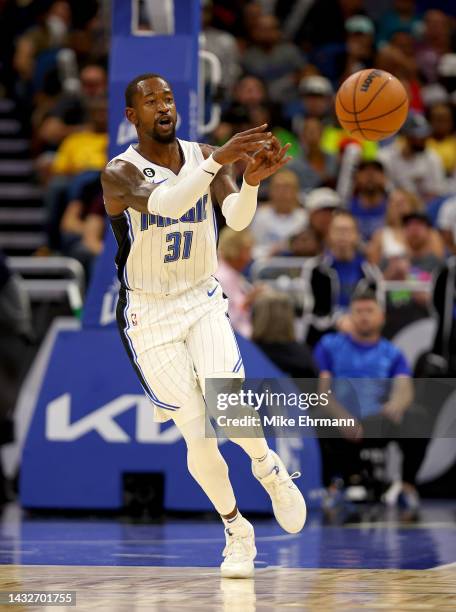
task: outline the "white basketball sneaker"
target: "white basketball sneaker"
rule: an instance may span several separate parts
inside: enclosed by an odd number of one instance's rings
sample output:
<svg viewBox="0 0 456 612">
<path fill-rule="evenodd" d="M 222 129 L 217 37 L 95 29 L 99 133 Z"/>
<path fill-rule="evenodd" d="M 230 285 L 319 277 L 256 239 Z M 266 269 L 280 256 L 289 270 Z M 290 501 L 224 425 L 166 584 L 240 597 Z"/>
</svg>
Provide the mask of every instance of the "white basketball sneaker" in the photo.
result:
<svg viewBox="0 0 456 612">
<path fill-rule="evenodd" d="M 253 526 L 243 517 L 241 517 L 238 525 L 225 527 L 226 546 L 223 551 L 224 560 L 221 565 L 221 576 L 224 578 L 251 578 L 254 574 L 254 562 L 257 552 L 255 545 L 255 539 Z"/>
<path fill-rule="evenodd" d="M 305 501 L 302 494 L 292 480 L 301 476 L 300 472 L 296 472 L 290 475 L 284 465 L 281 459 L 274 451 L 269 450 L 275 462 L 275 466 L 269 474 L 261 478 L 255 474 L 255 464 L 252 461 L 252 470 L 253 474 L 266 490 L 271 498 L 274 514 L 277 521 L 284 530 L 290 533 L 297 533 L 301 531 L 305 523 L 307 514 Z"/>
</svg>

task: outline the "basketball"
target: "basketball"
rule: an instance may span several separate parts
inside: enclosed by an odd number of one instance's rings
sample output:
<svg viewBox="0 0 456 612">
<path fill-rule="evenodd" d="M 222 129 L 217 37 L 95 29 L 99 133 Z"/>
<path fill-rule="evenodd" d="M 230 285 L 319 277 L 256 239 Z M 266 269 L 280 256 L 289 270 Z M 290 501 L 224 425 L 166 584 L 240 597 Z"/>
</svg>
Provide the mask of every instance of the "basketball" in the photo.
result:
<svg viewBox="0 0 456 612">
<path fill-rule="evenodd" d="M 336 114 L 341 125 L 350 133 L 365 140 L 376 141 L 383 140 L 393 135 L 401 128 L 408 114 L 409 102 L 408 94 L 400 81 L 390 73 L 376 69 L 366 69 L 355 73 L 345 80 L 337 92 L 336 101 Z"/>
</svg>

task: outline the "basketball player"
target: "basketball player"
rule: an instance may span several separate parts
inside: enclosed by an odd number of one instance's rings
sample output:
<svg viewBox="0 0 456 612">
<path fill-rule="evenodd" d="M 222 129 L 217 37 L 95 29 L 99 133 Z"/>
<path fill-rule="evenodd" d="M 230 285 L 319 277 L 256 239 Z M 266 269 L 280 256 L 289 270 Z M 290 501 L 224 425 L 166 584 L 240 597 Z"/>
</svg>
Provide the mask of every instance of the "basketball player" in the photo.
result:
<svg viewBox="0 0 456 612">
<path fill-rule="evenodd" d="M 101 175 L 105 204 L 118 245 L 116 260 L 121 286 L 117 311 L 117 320 L 123 343 L 146 394 L 154 404 L 155 418 L 160 421 L 173 419 L 186 442 L 188 469 L 207 495 L 224 522 L 226 543 L 221 571 L 223 577 L 252 577 L 256 552 L 253 527 L 238 511 L 225 460 L 219 451 L 216 438 L 205 436 L 205 380 L 211 378 L 235 378 L 241 384 L 244 378 L 243 362 L 227 314 L 227 300 L 214 274 L 217 267 L 216 247 L 217 233 L 212 201 L 220 205 L 228 225 L 237 231 L 249 226 L 255 213 L 259 183 L 287 163 L 287 146 L 281 148 L 264 125 L 236 135 L 220 148 L 177 139 L 175 135 L 177 114 L 172 90 L 166 80 L 155 74 L 143 74 L 132 80 L 126 89 L 126 117 L 137 129 L 138 142 L 109 162 Z M 280 525 L 290 533 L 300 532 L 307 514 L 304 499 L 280 459 L 262 436 L 234 439 L 251 458 L 253 474 L 270 495 L 275 515 Z M 240 192 L 232 178 L 231 163 L 241 159 L 247 162 Z"/>
</svg>

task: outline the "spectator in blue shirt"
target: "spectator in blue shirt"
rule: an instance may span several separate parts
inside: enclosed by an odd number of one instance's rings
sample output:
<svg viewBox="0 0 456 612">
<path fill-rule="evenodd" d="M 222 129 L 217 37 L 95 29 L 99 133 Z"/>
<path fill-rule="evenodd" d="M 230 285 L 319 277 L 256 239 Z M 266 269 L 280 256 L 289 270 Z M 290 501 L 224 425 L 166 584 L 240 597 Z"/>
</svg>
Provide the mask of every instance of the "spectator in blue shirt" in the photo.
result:
<svg viewBox="0 0 456 612">
<path fill-rule="evenodd" d="M 346 310 L 349 306 L 351 297 L 360 280 L 365 277 L 363 266 L 365 259 L 358 249 L 360 239 L 357 221 L 349 212 L 341 210 L 334 213 L 329 227 L 327 240 L 328 246 L 327 256 L 325 259 L 326 263 L 335 271 L 338 279 L 339 290 L 337 300 L 337 306 L 342 310 Z"/>
<path fill-rule="evenodd" d="M 376 230 L 384 226 L 387 205 L 386 184 L 386 178 L 383 166 L 381 162 L 377 160 L 364 160 L 359 165 L 356 171 L 354 181 L 354 195 L 349 205 L 349 209 L 358 222 L 361 236 L 364 241 L 368 241 Z"/>
<path fill-rule="evenodd" d="M 397 441 L 404 455 L 403 470 L 402 495 L 410 508 L 417 509 L 418 497 L 415 487 L 415 477 L 424 455 L 427 440 L 403 437 L 415 416 L 407 412 L 413 400 L 413 392 L 410 369 L 402 352 L 393 344 L 380 335 L 384 322 L 384 313 L 373 292 L 366 291 L 352 298 L 350 310 L 351 329 L 349 333 L 334 333 L 325 335 L 315 347 L 314 358 L 320 372 L 321 390 L 332 388 L 330 404 L 328 409 L 332 416 L 340 418 L 355 418 L 355 427 L 340 428 L 340 437 L 321 440 L 322 444 L 325 482 L 329 482 L 336 476 L 340 476 L 349 484 L 351 476 L 360 474 L 359 448 L 384 446 L 391 440 Z"/>
</svg>

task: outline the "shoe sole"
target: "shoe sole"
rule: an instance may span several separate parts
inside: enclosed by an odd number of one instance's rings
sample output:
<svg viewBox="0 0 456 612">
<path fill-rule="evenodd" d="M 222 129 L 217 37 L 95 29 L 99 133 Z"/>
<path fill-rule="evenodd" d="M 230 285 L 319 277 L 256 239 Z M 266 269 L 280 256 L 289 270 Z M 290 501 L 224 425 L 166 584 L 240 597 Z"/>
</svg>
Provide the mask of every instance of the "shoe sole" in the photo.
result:
<svg viewBox="0 0 456 612">
<path fill-rule="evenodd" d="M 252 562 L 252 567 L 244 570 L 244 571 L 237 570 L 229 568 L 225 569 L 222 566 L 221 571 L 221 578 L 243 579 L 252 578 L 254 575 L 254 567 Z"/>
</svg>

